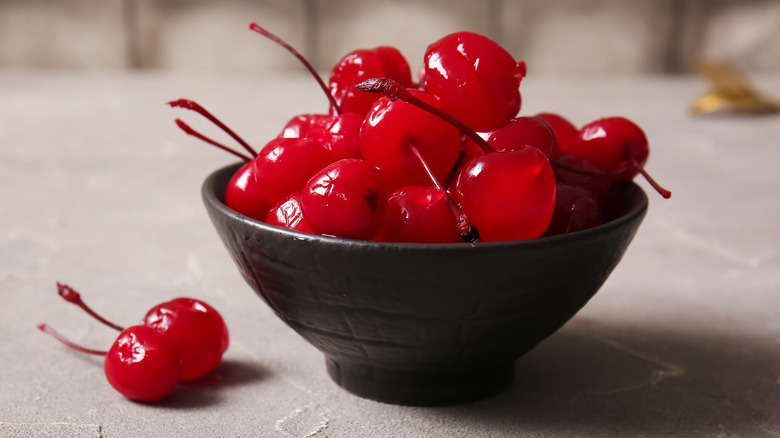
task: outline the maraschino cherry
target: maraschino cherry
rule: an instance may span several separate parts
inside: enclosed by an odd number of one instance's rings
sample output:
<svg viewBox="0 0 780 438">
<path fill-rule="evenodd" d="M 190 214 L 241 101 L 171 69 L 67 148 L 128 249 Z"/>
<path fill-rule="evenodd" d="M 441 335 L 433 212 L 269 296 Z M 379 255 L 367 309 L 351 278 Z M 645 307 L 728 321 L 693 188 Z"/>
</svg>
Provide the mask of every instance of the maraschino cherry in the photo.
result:
<svg viewBox="0 0 780 438">
<path fill-rule="evenodd" d="M 419 149 L 413 142 L 407 146 L 426 171 L 432 185 L 428 186 L 411 186 L 403 187 L 395 191 L 388 200 L 388 210 L 385 216 L 383 227 L 377 240 L 424 243 L 450 243 L 458 241 L 473 243 L 479 241 L 479 233 L 461 206 L 454 201 L 442 183 L 436 176 Z"/>
<path fill-rule="evenodd" d="M 301 192 L 295 192 L 270 209 L 269 213 L 266 217 L 265 222 L 269 224 L 307 233 L 313 233 L 313 230 L 304 216 L 301 205 Z"/>
<path fill-rule="evenodd" d="M 83 348 L 71 342 L 45 324 L 39 325 L 39 329 L 53 336 L 70 347 L 86 353 L 106 356 L 104 367 L 108 382 L 126 397 L 141 401 L 155 401 L 163 398 L 172 391 L 179 380 L 191 380 L 208 374 L 218 365 L 229 344 L 228 330 L 220 314 L 205 302 L 190 298 L 179 298 L 157 305 L 148 312 L 142 325 L 132 326 L 126 329 L 102 317 L 85 304 L 79 293 L 68 285 L 57 283 L 58 294 L 65 300 L 78 306 L 103 324 L 122 332 L 107 352 Z"/>
<path fill-rule="evenodd" d="M 180 380 L 192 380 L 203 376 L 214 370 L 221 361 L 223 356 L 229 345 L 229 335 L 227 327 L 221 315 L 211 306 L 200 300 L 184 297 L 181 297 L 159 304 L 148 311 L 144 319 L 144 325 L 153 328 L 175 344 L 181 355 L 183 364 Z"/>
<path fill-rule="evenodd" d="M 558 114 L 546 112 L 537 114 L 535 117 L 542 120 L 547 123 L 554 133 L 556 140 L 556 147 L 557 151 L 552 155 L 556 157 L 560 155 L 568 155 L 571 147 L 577 141 L 579 136 L 577 128 L 568 120 Z"/>
<path fill-rule="evenodd" d="M 408 87 L 413 86 L 409 65 L 405 58 L 395 47 L 381 46 L 371 49 L 359 49 L 346 54 L 333 68 L 330 77 L 330 90 L 342 111 L 357 113 L 363 115 L 367 114 L 378 97 L 372 95 L 359 92 L 354 88 L 356 84 L 373 77 L 386 77 L 391 78 Z"/>
<path fill-rule="evenodd" d="M 484 139 L 453 116 L 420 99 L 400 84 L 387 78 L 367 80 L 356 87 L 361 91 L 383 93 L 394 101 L 399 99 L 425 110 L 451 123 L 487 152 L 467 161 L 456 177 L 451 191 L 456 200 L 461 204 L 467 215 L 479 231 L 480 239 L 486 241 L 521 240 L 539 237 L 548 228 L 555 205 L 555 181 L 551 165 L 543 153 L 535 147 L 521 145 L 512 149 L 494 150 Z"/>
<path fill-rule="evenodd" d="M 603 215 L 601 205 L 593 194 L 584 188 L 559 182 L 557 185 L 555 210 L 552 218 L 550 224 L 544 234 L 546 236 L 558 235 L 583 230 L 594 227 L 603 223 Z"/>
<path fill-rule="evenodd" d="M 435 42 L 427 48 L 424 58 L 424 85 L 426 90 L 441 99 L 442 109 L 464 123 L 475 131 L 489 131 L 495 129 L 517 115 L 521 104 L 519 86 L 526 72 L 525 62 L 519 63 L 502 47 L 487 37 L 471 32 L 457 32 L 446 36 Z"/>
<path fill-rule="evenodd" d="M 493 131 L 484 133 L 487 143 L 495 150 L 510 149 L 522 145 L 532 146 L 538 149 L 547 157 L 552 157 L 556 149 L 556 136 L 550 126 L 542 119 L 538 117 L 524 117 L 513 118 Z M 482 148 L 467 137 L 464 143 L 464 149 L 467 157 L 472 158 L 486 152 Z"/>
<path fill-rule="evenodd" d="M 447 193 L 432 186 L 405 186 L 392 193 L 388 200 L 385 220 L 377 240 L 392 242 L 432 243 L 451 243 L 462 242 L 455 219 L 445 197 Z"/>
<path fill-rule="evenodd" d="M 360 135 L 360 146 L 363 159 L 380 169 L 387 178 L 393 188 L 414 185 L 427 185 L 430 181 L 429 176 L 417 157 L 410 148 L 412 144 L 416 146 L 438 179 L 445 180 L 461 152 L 461 133 L 455 128 L 439 118 L 404 101 L 380 97 L 365 118 Z M 439 106 L 438 99 L 429 93 L 420 90 L 408 89 L 408 93 L 432 106 Z M 404 88 L 403 84 L 393 82 Z"/>
<path fill-rule="evenodd" d="M 225 193 L 225 201 L 227 205 L 238 212 L 256 219 L 265 219 L 271 207 L 280 202 L 293 193 L 302 190 L 305 183 L 317 172 L 329 164 L 335 161 L 335 157 L 325 148 L 322 142 L 313 138 L 305 137 L 301 138 L 275 138 L 265 145 L 256 158 L 242 166 L 230 180 Z"/>
<path fill-rule="evenodd" d="M 573 155 L 582 157 L 603 172 L 616 173 L 615 180 L 620 181 L 626 181 L 630 180 L 639 173 L 648 181 L 655 190 L 665 198 L 670 198 L 671 192 L 660 186 L 644 169 L 649 153 L 649 148 L 647 138 L 641 128 L 631 121 L 623 117 L 607 117 L 592 122 L 582 127 L 579 131 L 579 140 L 570 145 L 568 152 Z"/>
<path fill-rule="evenodd" d="M 374 237 L 382 224 L 387 206 L 388 192 L 385 179 L 378 169 L 360 159 L 343 159 L 323 168 L 306 183 L 301 196 L 301 205 L 303 214 L 312 228 L 316 233 L 361 240 L 369 240 Z"/>
<path fill-rule="evenodd" d="M 143 325 L 134 325 L 121 332 L 107 353 L 104 364 L 104 370 L 107 380 L 116 390 L 129 399 L 148 402 L 154 402 L 162 399 L 172 392 L 178 382 L 182 378 L 183 362 L 178 346 L 168 337 L 153 328 Z"/>
<path fill-rule="evenodd" d="M 69 347 L 81 352 L 94 355 L 104 356 L 104 372 L 109 383 L 121 394 L 130 399 L 143 402 L 155 402 L 167 397 L 174 389 L 178 382 L 182 372 L 182 360 L 177 347 L 162 334 L 152 328 L 142 325 L 132 326 L 122 331 L 108 351 L 103 351 L 85 348 L 74 343 L 63 336 L 46 324 L 36 326 L 43 332 L 50 335 Z"/>
</svg>

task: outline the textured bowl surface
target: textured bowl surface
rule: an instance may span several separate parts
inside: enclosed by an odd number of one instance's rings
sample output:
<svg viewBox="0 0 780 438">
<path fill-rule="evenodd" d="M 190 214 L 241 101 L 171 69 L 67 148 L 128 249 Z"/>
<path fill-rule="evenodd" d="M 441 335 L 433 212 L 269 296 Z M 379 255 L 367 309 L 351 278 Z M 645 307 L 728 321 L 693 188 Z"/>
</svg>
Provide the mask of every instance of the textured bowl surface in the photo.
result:
<svg viewBox="0 0 780 438">
<path fill-rule="evenodd" d="M 215 171 L 204 183 L 202 194 L 210 217 L 243 277 L 283 321 L 325 354 L 328 373 L 342 387 L 361 396 L 386 402 L 416 405 L 452 404 L 486 396 L 507 387 L 512 378 L 515 360 L 561 327 L 595 294 L 622 257 L 646 213 L 648 201 L 643 190 L 631 183 L 620 192 L 610 222 L 592 229 L 564 235 L 517 242 L 462 244 L 412 244 L 357 241 L 290 231 L 247 218 L 224 206 L 223 191 L 237 164 Z"/>
</svg>

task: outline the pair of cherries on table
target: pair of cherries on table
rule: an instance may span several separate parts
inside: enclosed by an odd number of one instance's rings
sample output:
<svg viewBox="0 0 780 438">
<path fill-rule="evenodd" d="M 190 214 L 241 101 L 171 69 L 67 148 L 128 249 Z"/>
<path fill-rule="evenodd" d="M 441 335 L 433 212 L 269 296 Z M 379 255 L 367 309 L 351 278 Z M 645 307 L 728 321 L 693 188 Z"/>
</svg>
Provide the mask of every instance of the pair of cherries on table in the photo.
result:
<svg viewBox="0 0 780 438">
<path fill-rule="evenodd" d="M 282 40 L 254 23 L 249 27 L 286 48 L 308 68 L 331 102 L 328 114 L 304 114 L 291 119 L 279 135 L 258 152 L 200 105 L 185 98 L 169 102 L 171 106 L 193 110 L 208 118 L 242 145 L 249 156 L 199 134 L 181 120 L 175 120 L 182 130 L 246 160 L 229 182 L 225 194 L 225 205 L 246 216 L 289 229 L 353 239 L 398 242 L 442 243 L 519 240 L 580 230 L 603 223 L 602 209 L 614 187 L 641 172 L 665 198 L 671 195 L 649 177 L 643 168 L 649 153 L 648 141 L 639 126 L 622 117 L 600 119 L 579 130 L 562 117 L 550 113 L 529 117 L 517 117 L 521 104 L 519 86 L 526 73 L 525 62 L 517 62 L 500 45 L 481 35 L 462 31 L 447 36 L 427 47 L 420 79 L 414 82 L 407 62 L 396 48 L 386 47 L 350 52 L 333 69 L 327 86 L 304 57 Z"/>
<path fill-rule="evenodd" d="M 79 293 L 67 285 L 57 283 L 58 294 L 64 299 L 78 306 L 100 322 L 121 332 L 108 351 L 93 350 L 75 344 L 46 324 L 37 325 L 39 329 L 78 351 L 95 355 L 105 356 L 104 371 L 109 384 L 127 398 L 138 401 L 149 402 L 159 401 L 169 395 L 180 381 L 194 380 L 211 372 L 219 363 L 229 344 L 229 334 L 223 318 L 215 309 L 201 300 L 181 297 L 155 306 L 148 311 L 142 323 L 125 328 L 103 318 L 84 303 Z"/>
</svg>

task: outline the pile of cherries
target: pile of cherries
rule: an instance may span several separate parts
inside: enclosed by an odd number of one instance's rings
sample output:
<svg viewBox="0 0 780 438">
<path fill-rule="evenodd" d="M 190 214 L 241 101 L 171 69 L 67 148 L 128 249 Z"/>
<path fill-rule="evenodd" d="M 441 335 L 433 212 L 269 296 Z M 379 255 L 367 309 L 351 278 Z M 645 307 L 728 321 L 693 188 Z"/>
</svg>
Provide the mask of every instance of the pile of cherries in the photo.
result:
<svg viewBox="0 0 780 438">
<path fill-rule="evenodd" d="M 191 298 L 177 298 L 154 307 L 148 311 L 142 323 L 124 328 L 100 316 L 84 303 L 79 293 L 67 285 L 57 283 L 58 294 L 65 300 L 78 306 L 100 322 L 121 332 L 108 351 L 90 349 L 75 344 L 46 324 L 39 324 L 38 328 L 68 346 L 84 353 L 105 356 L 104 370 L 108 383 L 128 399 L 145 402 L 153 402 L 163 399 L 173 391 L 178 382 L 196 379 L 210 373 L 220 362 L 229 344 L 229 334 L 223 319 L 215 309 L 202 301 Z"/>
<path fill-rule="evenodd" d="M 291 119 L 277 136 L 258 152 L 196 102 L 180 98 L 169 105 L 196 111 L 220 127 L 246 150 L 246 154 L 205 137 L 177 118 L 180 129 L 246 160 L 227 185 L 224 196 L 227 206 L 248 217 L 303 232 L 374 241 L 440 243 L 519 240 L 583 230 L 604 222 L 604 211 L 617 187 L 641 173 L 664 198 L 671 195 L 643 170 L 649 154 L 648 140 L 638 126 L 624 117 L 601 118 L 578 129 L 558 114 L 544 113 L 533 116 L 518 116 L 521 104 L 520 85 L 527 68 L 495 42 L 477 33 L 459 32 L 446 36 L 427 47 L 418 79 L 413 79 L 407 59 L 394 47 L 355 50 L 341 59 L 332 71 L 327 85 L 302 55 L 279 38 L 254 23 L 249 28 L 285 47 L 304 64 L 321 86 L 331 104 L 328 113 L 299 115 Z"/>
</svg>

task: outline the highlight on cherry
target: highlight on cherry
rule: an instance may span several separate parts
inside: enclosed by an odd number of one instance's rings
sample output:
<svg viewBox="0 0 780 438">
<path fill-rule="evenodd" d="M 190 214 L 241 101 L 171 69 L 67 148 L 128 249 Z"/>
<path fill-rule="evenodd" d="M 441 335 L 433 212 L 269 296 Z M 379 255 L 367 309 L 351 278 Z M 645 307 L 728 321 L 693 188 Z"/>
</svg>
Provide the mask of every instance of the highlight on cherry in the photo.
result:
<svg viewBox="0 0 780 438">
<path fill-rule="evenodd" d="M 618 116 L 599 118 L 579 128 L 556 111 L 521 116 L 521 86 L 529 67 L 487 37 L 470 32 L 455 32 L 429 44 L 421 61 L 420 77 L 413 81 L 410 65 L 398 49 L 388 46 L 355 49 L 335 63 L 326 82 L 304 56 L 279 37 L 253 22 L 249 29 L 284 49 L 300 61 L 324 93 L 323 108 L 295 115 L 262 147 L 255 149 L 200 104 L 184 98 L 171 101 L 168 105 L 196 112 L 219 128 L 237 144 L 233 148 L 200 133 L 178 118 L 175 124 L 186 133 L 238 157 L 243 162 L 227 185 L 224 195 L 225 204 L 243 216 L 297 232 L 369 241 L 447 244 L 526 240 L 586 230 L 610 220 L 609 211 L 622 187 L 640 174 L 664 199 L 672 195 L 645 170 L 650 150 L 647 135 L 634 121 Z"/>
</svg>

